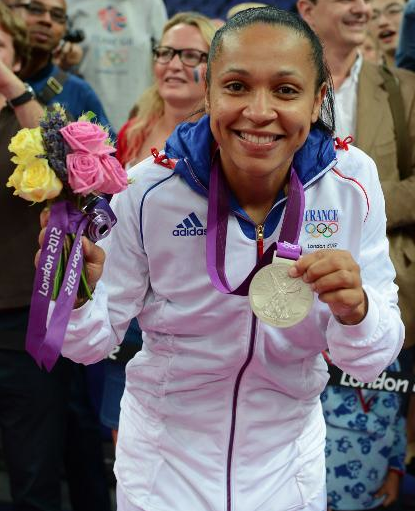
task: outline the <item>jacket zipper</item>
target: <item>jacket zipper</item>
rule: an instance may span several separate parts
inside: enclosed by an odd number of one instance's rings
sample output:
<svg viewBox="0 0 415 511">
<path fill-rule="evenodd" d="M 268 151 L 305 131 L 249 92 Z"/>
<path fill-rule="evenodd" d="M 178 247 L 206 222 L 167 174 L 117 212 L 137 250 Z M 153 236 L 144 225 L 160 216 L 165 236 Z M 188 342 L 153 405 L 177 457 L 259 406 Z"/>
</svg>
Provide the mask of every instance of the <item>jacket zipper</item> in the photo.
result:
<svg viewBox="0 0 415 511">
<path fill-rule="evenodd" d="M 262 258 L 264 250 L 264 228 L 263 224 L 258 224 L 256 227 L 256 232 L 257 252 L 257 261 L 258 261 Z"/>
<path fill-rule="evenodd" d="M 232 511 L 231 482 L 232 477 L 231 476 L 233 451 L 235 433 L 237 404 L 241 380 L 246 369 L 252 360 L 254 352 L 257 321 L 257 317 L 252 312 L 252 321 L 251 326 L 249 347 L 247 356 L 244 363 L 240 369 L 235 382 L 232 406 L 232 413 L 229 442 L 228 446 L 227 465 L 227 478 L 226 482 L 227 492 L 227 511 Z M 264 227 L 263 224 L 257 224 L 256 228 L 257 262 L 259 261 L 263 254 Z"/>
</svg>

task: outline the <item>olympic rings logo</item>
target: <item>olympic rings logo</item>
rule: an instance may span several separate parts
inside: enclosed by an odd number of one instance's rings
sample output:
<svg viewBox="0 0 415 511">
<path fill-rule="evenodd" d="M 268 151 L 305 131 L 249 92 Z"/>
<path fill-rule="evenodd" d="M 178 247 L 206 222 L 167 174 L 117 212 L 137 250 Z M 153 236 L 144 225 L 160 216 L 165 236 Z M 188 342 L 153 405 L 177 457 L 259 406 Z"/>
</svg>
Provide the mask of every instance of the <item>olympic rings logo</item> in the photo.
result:
<svg viewBox="0 0 415 511">
<path fill-rule="evenodd" d="M 305 230 L 307 234 L 311 234 L 312 237 L 317 238 L 321 236 L 328 238 L 334 234 L 338 232 L 339 227 L 337 222 L 331 222 L 327 224 L 323 222 L 317 223 L 319 224 L 313 223 L 307 223 L 305 226 Z"/>
</svg>

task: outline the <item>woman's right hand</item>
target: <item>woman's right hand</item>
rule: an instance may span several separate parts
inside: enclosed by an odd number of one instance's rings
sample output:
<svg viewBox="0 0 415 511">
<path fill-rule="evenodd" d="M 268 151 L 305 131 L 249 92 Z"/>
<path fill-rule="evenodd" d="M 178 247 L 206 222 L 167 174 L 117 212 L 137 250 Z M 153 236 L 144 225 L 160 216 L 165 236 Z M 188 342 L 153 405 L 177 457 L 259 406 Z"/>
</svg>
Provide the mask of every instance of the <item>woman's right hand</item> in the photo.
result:
<svg viewBox="0 0 415 511">
<path fill-rule="evenodd" d="M 102 275 L 105 258 L 105 252 L 101 248 L 97 246 L 84 236 L 82 238 L 82 243 L 84 262 L 84 268 L 88 284 L 92 293 L 95 288 L 96 284 Z M 39 246 L 42 247 L 43 242 L 45 235 L 46 228 L 50 213 L 46 207 L 40 214 L 41 231 L 39 235 Z M 40 248 L 35 255 L 35 265 L 37 268 L 42 248 Z M 78 308 L 86 301 L 77 299 L 75 302 L 74 308 Z"/>
</svg>

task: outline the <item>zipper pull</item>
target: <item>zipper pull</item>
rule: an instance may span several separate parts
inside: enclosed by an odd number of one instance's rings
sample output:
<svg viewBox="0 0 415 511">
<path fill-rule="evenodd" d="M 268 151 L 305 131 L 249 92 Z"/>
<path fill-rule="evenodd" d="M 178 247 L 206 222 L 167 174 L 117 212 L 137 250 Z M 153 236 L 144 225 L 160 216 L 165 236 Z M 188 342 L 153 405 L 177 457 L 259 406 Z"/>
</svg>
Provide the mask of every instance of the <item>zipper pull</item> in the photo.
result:
<svg viewBox="0 0 415 511">
<path fill-rule="evenodd" d="M 256 227 L 256 234 L 257 250 L 257 254 L 258 260 L 262 258 L 264 250 L 264 240 L 263 242 L 264 236 L 264 228 L 263 224 L 258 224 Z"/>
</svg>

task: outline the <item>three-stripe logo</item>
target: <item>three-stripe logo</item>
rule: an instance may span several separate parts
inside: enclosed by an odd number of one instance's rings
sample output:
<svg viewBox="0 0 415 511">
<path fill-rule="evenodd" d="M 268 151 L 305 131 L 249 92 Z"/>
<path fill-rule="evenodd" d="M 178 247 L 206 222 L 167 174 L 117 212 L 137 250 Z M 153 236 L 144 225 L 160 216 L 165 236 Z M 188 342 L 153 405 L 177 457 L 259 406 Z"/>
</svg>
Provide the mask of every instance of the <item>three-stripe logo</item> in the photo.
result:
<svg viewBox="0 0 415 511">
<path fill-rule="evenodd" d="M 173 236 L 182 236 L 186 237 L 191 236 L 201 236 L 206 235 L 206 228 L 204 228 L 202 224 L 194 212 L 192 212 L 179 224 L 176 227 L 172 232 Z"/>
</svg>

